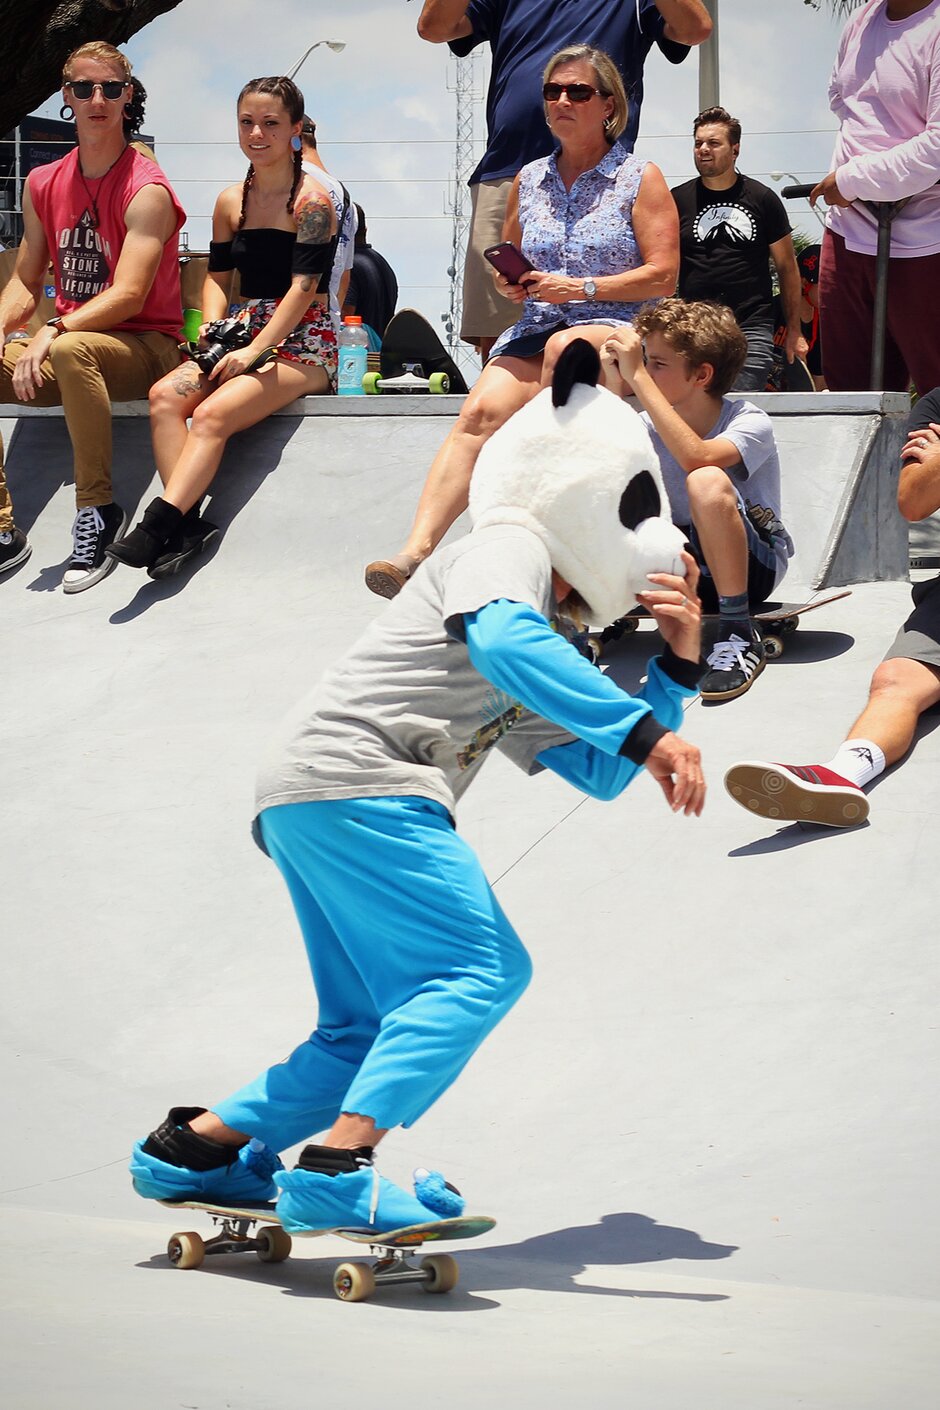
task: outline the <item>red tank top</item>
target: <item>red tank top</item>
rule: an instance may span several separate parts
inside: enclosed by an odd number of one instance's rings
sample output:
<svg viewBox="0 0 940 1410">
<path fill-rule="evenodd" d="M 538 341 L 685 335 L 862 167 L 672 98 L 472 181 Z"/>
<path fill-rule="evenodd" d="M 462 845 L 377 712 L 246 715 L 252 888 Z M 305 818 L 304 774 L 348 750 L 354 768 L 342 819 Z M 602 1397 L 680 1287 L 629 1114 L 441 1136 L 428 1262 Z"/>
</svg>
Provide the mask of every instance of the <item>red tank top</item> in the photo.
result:
<svg viewBox="0 0 940 1410">
<path fill-rule="evenodd" d="M 114 325 L 114 331 L 136 332 L 157 331 L 178 337 L 182 320 L 178 251 L 178 233 L 186 216 L 161 168 L 130 146 L 102 178 L 82 180 L 78 165 L 78 149 L 74 149 L 62 159 L 30 171 L 28 185 L 33 204 L 44 230 L 56 276 L 56 313 L 63 317 L 112 285 L 114 272 L 126 235 L 125 212 L 132 198 L 146 185 L 160 185 L 169 192 L 176 215 L 176 227 L 164 248 L 154 281 L 141 311 L 131 319 Z M 97 230 L 93 206 L 97 206 Z"/>
</svg>

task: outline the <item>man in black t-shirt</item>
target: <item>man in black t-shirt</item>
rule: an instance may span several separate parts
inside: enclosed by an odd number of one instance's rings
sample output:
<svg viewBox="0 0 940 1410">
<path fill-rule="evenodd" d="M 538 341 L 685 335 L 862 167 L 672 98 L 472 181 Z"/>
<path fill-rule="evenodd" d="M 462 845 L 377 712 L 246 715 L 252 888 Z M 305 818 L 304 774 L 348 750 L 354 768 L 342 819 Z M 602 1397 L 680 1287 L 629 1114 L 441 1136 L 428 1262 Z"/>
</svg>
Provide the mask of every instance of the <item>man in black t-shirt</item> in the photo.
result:
<svg viewBox="0 0 940 1410">
<path fill-rule="evenodd" d="M 398 282 L 393 270 L 385 258 L 368 243 L 365 213 L 357 203 L 358 225 L 355 236 L 354 259 L 343 310 L 344 316 L 359 314 L 377 349 L 380 345 L 387 325 L 395 311 L 398 294 Z"/>
<path fill-rule="evenodd" d="M 736 171 L 741 133 L 740 123 L 721 107 L 712 107 L 700 113 L 693 123 L 695 164 L 700 176 L 672 190 L 680 220 L 680 254 L 679 295 L 688 301 L 711 300 L 730 307 L 748 341 L 748 357 L 735 385 L 735 390 L 763 390 L 773 358 L 773 298 L 770 261 L 776 266 L 787 327 L 785 351 L 788 361 L 805 356 L 807 350 L 800 323 L 801 286 L 788 216 L 778 196 L 760 183 Z"/>
</svg>

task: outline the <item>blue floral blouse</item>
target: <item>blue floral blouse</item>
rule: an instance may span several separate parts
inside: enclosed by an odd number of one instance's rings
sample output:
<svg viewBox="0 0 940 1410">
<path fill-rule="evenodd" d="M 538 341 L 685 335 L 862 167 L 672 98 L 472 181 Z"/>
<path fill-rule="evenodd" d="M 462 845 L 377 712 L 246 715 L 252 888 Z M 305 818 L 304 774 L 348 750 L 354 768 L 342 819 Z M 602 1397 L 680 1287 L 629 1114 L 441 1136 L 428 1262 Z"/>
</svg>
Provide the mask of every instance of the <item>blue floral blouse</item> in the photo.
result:
<svg viewBox="0 0 940 1410">
<path fill-rule="evenodd" d="M 632 225 L 632 211 L 646 163 L 615 143 L 596 166 L 578 177 L 568 192 L 558 172 L 555 153 L 522 167 L 519 188 L 519 220 L 522 232 L 522 250 L 537 270 L 584 278 L 616 274 L 640 267 L 644 263 Z M 498 356 L 510 342 L 540 332 L 548 333 L 556 326 L 598 322 L 621 325 L 630 323 L 643 302 L 577 300 L 555 305 L 527 299 L 519 320 L 498 337 L 490 356 Z"/>
</svg>

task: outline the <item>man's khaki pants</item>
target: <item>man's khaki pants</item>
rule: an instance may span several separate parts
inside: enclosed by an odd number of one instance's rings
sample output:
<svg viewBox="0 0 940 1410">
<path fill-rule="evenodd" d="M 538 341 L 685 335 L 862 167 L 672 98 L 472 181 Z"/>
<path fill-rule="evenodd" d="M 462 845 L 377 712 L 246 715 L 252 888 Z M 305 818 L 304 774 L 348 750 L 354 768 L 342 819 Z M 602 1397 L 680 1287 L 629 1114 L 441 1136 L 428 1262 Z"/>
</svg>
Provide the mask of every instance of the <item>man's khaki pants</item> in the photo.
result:
<svg viewBox="0 0 940 1410">
<path fill-rule="evenodd" d="M 176 340 L 163 333 L 86 332 L 60 334 L 52 343 L 49 356 L 42 366 L 43 382 L 32 400 L 22 405 L 62 406 L 73 449 L 77 508 L 111 503 L 112 402 L 146 398 L 152 384 L 178 365 L 180 357 Z M 19 339 L 6 345 L 0 370 L 0 405 L 19 405 L 11 384 L 14 367 L 30 343 Z M 13 511 L 3 469 L 3 447 L 0 439 L 0 534 L 13 528 Z"/>
</svg>

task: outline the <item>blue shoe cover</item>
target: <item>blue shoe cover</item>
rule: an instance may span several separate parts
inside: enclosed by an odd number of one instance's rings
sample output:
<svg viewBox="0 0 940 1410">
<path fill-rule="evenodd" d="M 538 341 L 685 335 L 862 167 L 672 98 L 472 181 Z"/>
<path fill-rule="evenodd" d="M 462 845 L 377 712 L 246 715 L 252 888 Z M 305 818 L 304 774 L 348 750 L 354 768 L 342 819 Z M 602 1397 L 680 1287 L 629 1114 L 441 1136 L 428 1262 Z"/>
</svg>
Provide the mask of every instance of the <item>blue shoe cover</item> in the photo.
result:
<svg viewBox="0 0 940 1410">
<path fill-rule="evenodd" d="M 419 1201 L 429 1210 L 442 1218 L 456 1218 L 463 1214 L 465 1202 L 459 1191 L 445 1181 L 443 1175 L 439 1172 L 419 1168 L 414 1171 L 414 1189 Z"/>
<path fill-rule="evenodd" d="M 135 1145 L 129 1167 L 136 1192 L 145 1198 L 164 1200 L 199 1200 L 231 1205 L 253 1204 L 274 1201 L 278 1192 L 272 1177 L 275 1172 L 283 1170 L 283 1165 L 275 1152 L 253 1137 L 245 1146 L 239 1148 L 231 1164 L 201 1172 L 169 1164 L 145 1152 L 142 1141 Z"/>
<path fill-rule="evenodd" d="M 367 1166 L 357 1171 L 332 1176 L 298 1168 L 277 1174 L 274 1179 L 280 1191 L 277 1212 L 287 1232 L 349 1228 L 384 1232 L 420 1223 L 434 1222 L 437 1216 L 414 1196 L 378 1174 L 374 1167 Z"/>
</svg>

